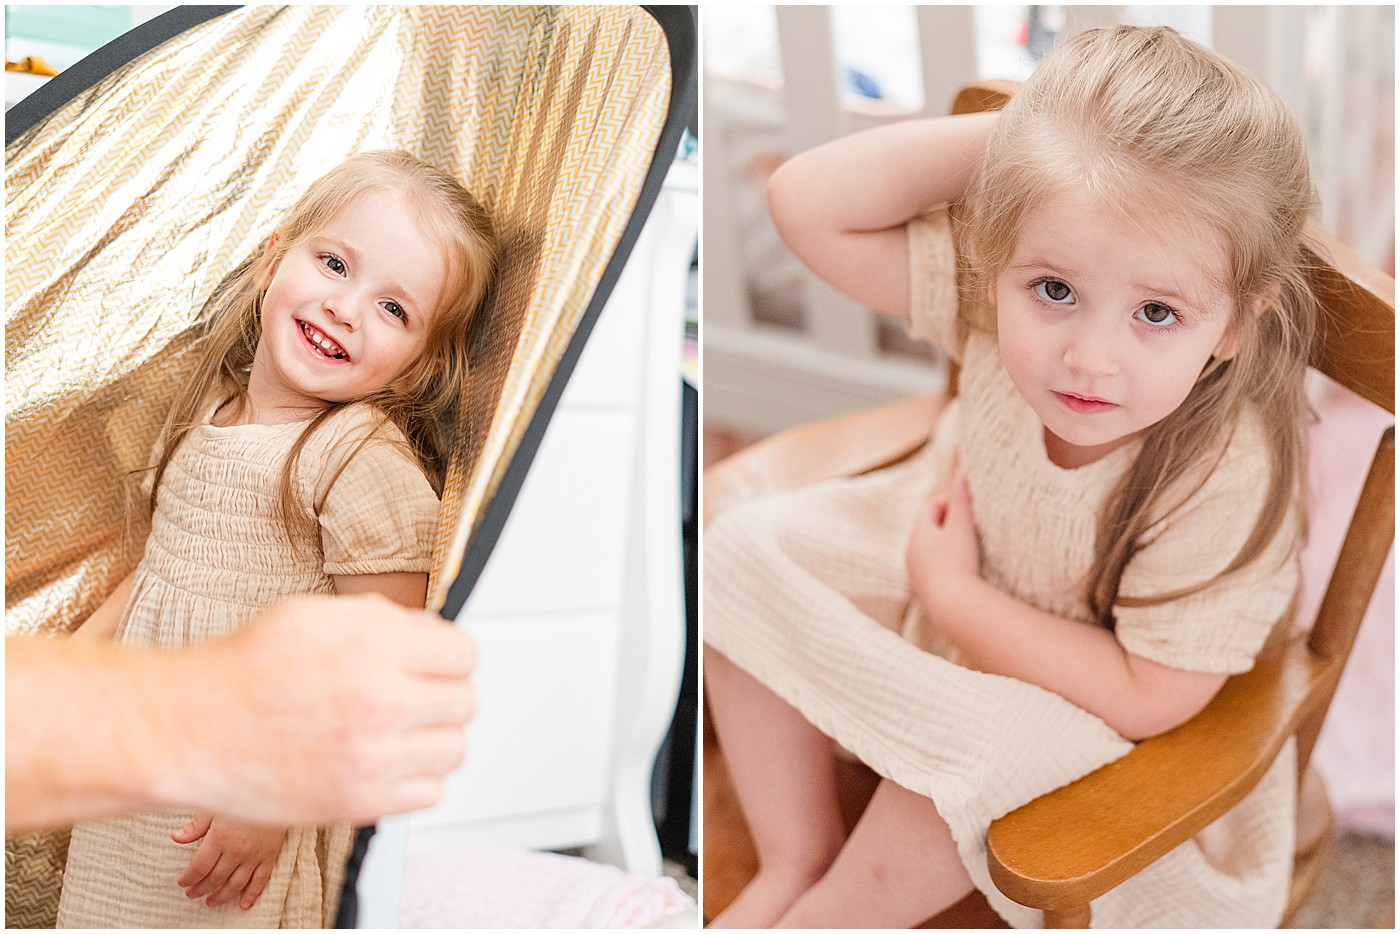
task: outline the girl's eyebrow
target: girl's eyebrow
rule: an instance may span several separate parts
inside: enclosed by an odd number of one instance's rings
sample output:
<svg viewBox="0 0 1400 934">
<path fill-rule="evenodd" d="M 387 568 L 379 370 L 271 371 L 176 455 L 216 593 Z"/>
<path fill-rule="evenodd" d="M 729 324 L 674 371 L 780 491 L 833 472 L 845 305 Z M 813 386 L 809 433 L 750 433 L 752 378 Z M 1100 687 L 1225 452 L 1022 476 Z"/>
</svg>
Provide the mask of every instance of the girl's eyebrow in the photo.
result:
<svg viewBox="0 0 1400 934">
<path fill-rule="evenodd" d="M 1038 256 L 1033 256 L 1025 261 L 1011 266 L 1012 270 L 1031 269 L 1048 269 L 1067 276 L 1078 277 L 1079 273 L 1077 270 L 1055 263 Z"/>
<path fill-rule="evenodd" d="M 1194 298 L 1169 288 L 1162 288 L 1146 282 L 1133 282 L 1132 287 L 1137 290 L 1175 300 L 1193 306 L 1201 307 L 1201 302 Z"/>
<path fill-rule="evenodd" d="M 352 260 L 358 262 L 360 255 L 358 251 L 348 243 L 335 236 L 326 234 L 322 234 L 317 237 L 341 252 L 346 254 Z"/>
</svg>

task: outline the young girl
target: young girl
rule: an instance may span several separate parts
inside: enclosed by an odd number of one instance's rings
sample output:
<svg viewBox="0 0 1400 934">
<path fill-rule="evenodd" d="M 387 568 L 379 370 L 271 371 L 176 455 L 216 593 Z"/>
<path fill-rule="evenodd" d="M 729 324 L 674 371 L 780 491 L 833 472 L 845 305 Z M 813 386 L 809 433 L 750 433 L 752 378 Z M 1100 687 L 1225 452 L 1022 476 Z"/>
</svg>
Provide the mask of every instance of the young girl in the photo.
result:
<svg viewBox="0 0 1400 934">
<path fill-rule="evenodd" d="M 706 678 L 713 720 L 761 861 L 759 874 L 714 925 L 741 927 L 912 927 L 978 889 L 1013 926 L 1040 926 L 1040 914 L 1002 897 L 987 875 L 985 836 L 992 820 L 1127 753 L 1133 742 L 1184 723 L 1210 700 L 1229 674 L 1250 669 L 1297 589 L 1296 551 L 1303 529 L 1303 378 L 1315 311 L 1300 268 L 1310 189 L 1304 140 L 1280 101 L 1256 79 L 1168 29 L 1122 28 L 1082 33 L 1051 53 L 1003 113 L 904 123 L 841 139 L 791 160 L 772 180 L 769 199 L 780 233 L 815 272 L 867 305 L 898 316 L 960 363 L 959 395 L 942 410 L 932 441 L 916 459 L 891 469 L 769 497 L 724 514 L 706 531 Z M 1295 755 L 1290 741 L 1256 790 L 1222 820 L 1092 904 L 1094 925 L 1109 927 L 1257 927 L 1279 922 L 1291 868 Z M 847 837 L 837 809 L 833 752 L 838 743 L 882 776 L 860 824 Z"/>
<path fill-rule="evenodd" d="M 422 607 L 455 400 L 467 371 L 465 334 L 492 278 L 497 247 L 489 219 L 475 199 L 453 178 L 404 152 L 386 151 L 355 155 L 313 184 L 271 236 L 261 255 L 235 276 L 210 316 L 192 385 L 175 405 L 157 448 L 150 483 L 152 527 L 139 568 L 75 635 L 169 647 L 203 641 L 241 626 L 257 611 L 292 595 L 377 591 L 403 603 Z M 261 827 L 211 814 L 153 813 L 78 826 L 73 831 L 58 917 L 59 927 L 323 927 L 332 923 L 353 827 Z M 335 658 L 289 660 L 289 664 L 334 665 Z"/>
</svg>

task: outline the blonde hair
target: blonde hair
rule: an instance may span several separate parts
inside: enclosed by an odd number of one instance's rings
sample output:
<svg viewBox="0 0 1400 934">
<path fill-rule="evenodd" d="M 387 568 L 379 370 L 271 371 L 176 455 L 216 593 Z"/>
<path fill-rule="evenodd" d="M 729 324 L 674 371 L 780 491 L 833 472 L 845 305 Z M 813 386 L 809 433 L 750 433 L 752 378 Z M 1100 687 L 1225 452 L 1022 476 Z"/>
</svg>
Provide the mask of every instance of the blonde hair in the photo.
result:
<svg viewBox="0 0 1400 934">
<path fill-rule="evenodd" d="M 1147 431 L 1139 454 L 1109 496 L 1099 519 L 1094 560 L 1084 583 L 1092 616 L 1112 629 L 1112 607 L 1156 605 L 1189 594 L 1259 558 L 1291 516 L 1305 529 L 1305 401 L 1303 380 L 1315 328 L 1316 302 L 1307 285 L 1303 230 L 1313 199 L 1303 133 L 1277 96 L 1257 78 L 1168 28 L 1121 27 L 1083 32 L 1053 49 L 1002 113 L 987 146 L 985 159 L 959 212 L 959 248 L 963 251 L 970 305 L 1009 264 L 1023 221 L 1044 200 L 1068 192 L 1090 192 L 1109 208 L 1140 219 L 1145 208 L 1177 228 L 1199 231 L 1226 245 L 1226 289 L 1233 303 L 1227 337 L 1235 351 L 1231 359 L 1212 359 L 1178 409 Z M 1264 505 L 1246 542 L 1221 575 L 1171 593 L 1118 595 L 1119 580 L 1149 528 L 1168 517 L 1199 489 L 1223 456 L 1241 411 L 1254 408 L 1269 446 L 1270 474 Z"/>
<path fill-rule="evenodd" d="M 456 404 L 468 374 L 467 330 L 484 302 L 495 273 L 499 245 L 487 212 L 454 177 L 401 150 L 366 151 L 349 158 L 310 185 L 277 227 L 264 252 L 241 265 L 208 302 L 190 391 L 182 394 L 169 415 L 156 463 L 149 507 L 153 513 L 162 476 L 184 437 L 207 413 L 207 406 L 215 399 L 239 412 L 247 402 L 249 373 L 261 334 L 261 307 L 266 288 L 259 286 L 260 274 L 275 267 L 287 253 L 316 235 L 353 199 L 366 192 L 388 190 L 403 192 L 428 236 L 439 244 L 448 265 L 448 276 L 438 312 L 432 317 L 424 350 L 391 384 L 361 400 L 399 427 L 421 467 L 439 495 L 447 465 Z M 332 403 L 312 418 L 294 443 L 282 471 L 280 502 L 282 522 L 294 540 L 298 514 L 295 478 L 300 456 L 307 442 L 329 418 L 352 402 Z"/>
</svg>

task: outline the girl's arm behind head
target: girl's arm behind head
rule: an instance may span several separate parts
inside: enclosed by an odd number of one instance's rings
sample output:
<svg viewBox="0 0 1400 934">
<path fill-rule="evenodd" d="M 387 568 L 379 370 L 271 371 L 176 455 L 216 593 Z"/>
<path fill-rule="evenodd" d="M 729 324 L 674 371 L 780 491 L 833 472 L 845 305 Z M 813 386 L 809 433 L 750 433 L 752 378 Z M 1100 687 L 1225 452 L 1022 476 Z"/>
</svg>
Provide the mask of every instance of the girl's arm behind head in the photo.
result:
<svg viewBox="0 0 1400 934">
<path fill-rule="evenodd" d="M 874 309 L 904 320 L 909 316 L 910 301 L 908 283 L 909 256 L 904 224 L 935 206 L 960 200 L 977 168 L 997 117 L 994 112 L 906 121 L 842 137 L 795 156 L 778 169 L 768 185 L 768 203 L 776 228 L 789 248 L 820 278 L 850 297 Z"/>
</svg>

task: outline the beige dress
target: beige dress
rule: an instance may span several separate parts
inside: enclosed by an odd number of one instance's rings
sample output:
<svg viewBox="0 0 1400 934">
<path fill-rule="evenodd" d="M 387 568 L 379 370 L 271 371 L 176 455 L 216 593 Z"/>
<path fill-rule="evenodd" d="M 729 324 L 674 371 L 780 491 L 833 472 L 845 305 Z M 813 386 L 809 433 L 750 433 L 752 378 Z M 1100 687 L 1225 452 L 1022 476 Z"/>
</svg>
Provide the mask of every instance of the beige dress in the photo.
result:
<svg viewBox="0 0 1400 934">
<path fill-rule="evenodd" d="M 1091 714 L 1041 687 L 961 666 L 957 652 L 920 613 L 905 578 L 904 552 L 916 506 L 931 489 L 947 481 L 955 456 L 971 485 L 985 579 L 1027 603 L 1071 619 L 1089 620 L 1080 582 L 1092 558 L 1096 517 L 1114 482 L 1137 451 L 1128 445 L 1081 469 L 1063 470 L 1046 458 L 1042 427 L 1001 366 L 996 338 L 959 320 L 947 217 L 940 212 L 911 224 L 913 334 L 937 343 L 962 364 L 959 395 L 944 413 L 931 443 L 917 458 L 887 470 L 768 497 L 720 516 L 705 536 L 705 640 L 801 711 L 807 719 L 885 777 L 931 798 L 950 827 L 971 879 L 1013 927 L 1040 927 L 1041 915 L 1004 897 L 989 880 L 985 846 L 989 823 L 1011 810 L 1126 754 L 1133 745 Z M 1295 754 L 1291 739 L 1255 791 L 1215 824 L 1091 905 L 1094 927 L 1273 927 L 1284 908 L 1293 850 Z M 1234 673 L 1248 670 L 1297 589 L 1296 536 L 1286 529 L 1259 560 L 1194 595 L 1154 608 L 1115 607 L 1117 637 L 1125 649 L 1156 662 L 1191 670 Z M 1248 417 L 1236 431 L 1223 462 L 1174 519 L 1156 529 L 1125 570 L 1120 591 L 1125 596 L 1160 594 L 1200 581 L 1225 568 L 1250 531 L 1264 492 L 1267 462 L 1263 436 Z"/>
<path fill-rule="evenodd" d="M 117 636 L 124 643 L 178 647 L 221 636 L 242 626 L 258 611 L 294 594 L 334 594 L 332 575 L 428 571 L 439 503 L 422 472 L 398 443 L 403 437 L 364 406 L 352 406 L 332 417 L 305 446 L 298 471 L 300 502 L 315 510 L 316 525 L 293 547 L 276 512 L 282 464 L 304 424 L 215 427 L 194 427 L 165 471 L 149 538 Z M 235 901 L 211 910 L 202 899 L 188 899 L 177 883 L 200 844 L 177 844 L 169 837 L 194 815 L 190 810 L 79 824 L 73 831 L 58 914 L 58 927 L 174 927 L 178 928 L 323 927 L 332 924 L 354 829 L 349 826 L 291 828 L 268 885 L 254 909 L 244 912 Z"/>
</svg>

